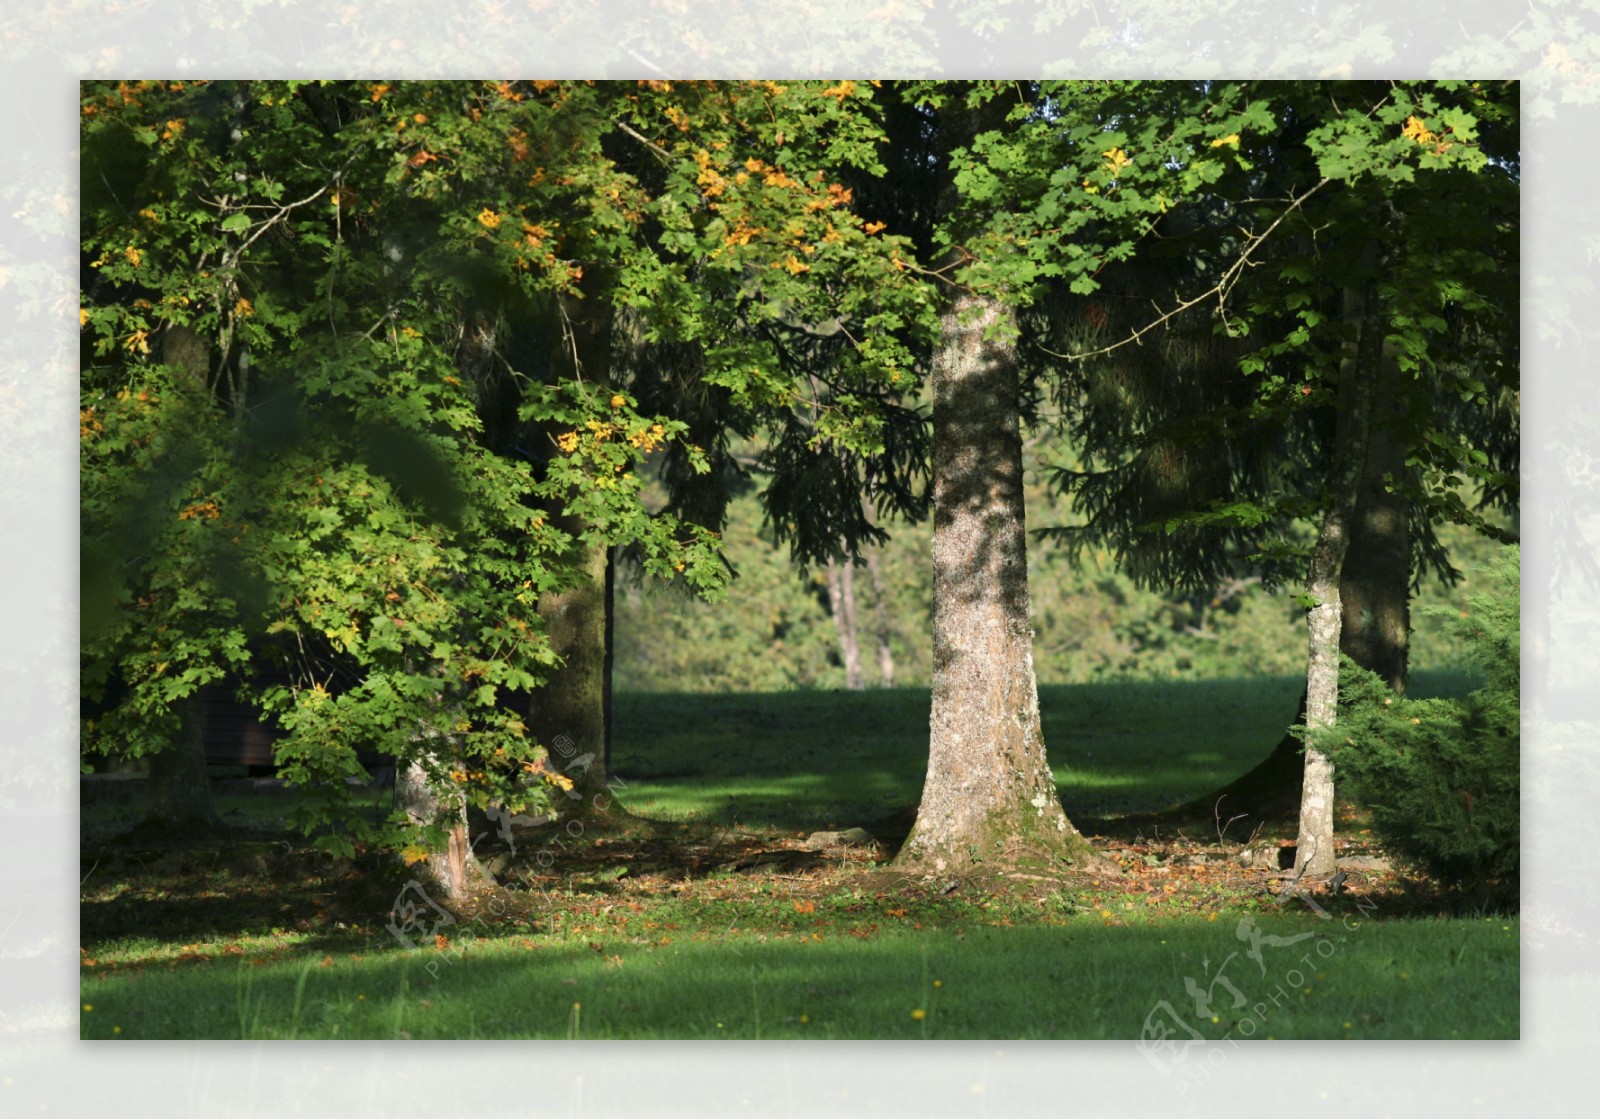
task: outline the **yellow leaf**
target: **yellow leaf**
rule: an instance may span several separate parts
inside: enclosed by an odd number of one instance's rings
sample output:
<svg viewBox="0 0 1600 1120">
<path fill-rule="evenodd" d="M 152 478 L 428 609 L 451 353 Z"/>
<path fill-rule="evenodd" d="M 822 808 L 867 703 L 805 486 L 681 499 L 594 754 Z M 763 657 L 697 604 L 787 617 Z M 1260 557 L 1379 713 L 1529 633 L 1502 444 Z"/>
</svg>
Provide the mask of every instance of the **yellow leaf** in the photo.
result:
<svg viewBox="0 0 1600 1120">
<path fill-rule="evenodd" d="M 1108 164 L 1110 171 L 1114 175 L 1120 172 L 1123 167 L 1129 165 L 1132 161 L 1125 151 L 1119 147 L 1114 147 L 1102 153 Z"/>
<path fill-rule="evenodd" d="M 488 208 L 484 208 L 477 216 L 477 221 L 487 229 L 496 229 L 501 223 L 501 216 L 494 211 Z"/>
<path fill-rule="evenodd" d="M 1237 148 L 1241 139 L 1240 134 L 1236 133 L 1232 133 L 1227 136 L 1213 140 L 1210 145 L 1214 148 L 1225 146 L 1232 146 Z"/>
<path fill-rule="evenodd" d="M 417 844 L 409 844 L 401 852 L 402 859 L 408 866 L 428 860 L 429 853 L 427 849 Z"/>
<path fill-rule="evenodd" d="M 1426 144 L 1431 143 L 1436 139 L 1436 135 L 1426 128 L 1425 124 L 1419 117 L 1411 116 L 1407 120 L 1402 129 L 1402 135 L 1411 138 L 1419 144 Z"/>
</svg>

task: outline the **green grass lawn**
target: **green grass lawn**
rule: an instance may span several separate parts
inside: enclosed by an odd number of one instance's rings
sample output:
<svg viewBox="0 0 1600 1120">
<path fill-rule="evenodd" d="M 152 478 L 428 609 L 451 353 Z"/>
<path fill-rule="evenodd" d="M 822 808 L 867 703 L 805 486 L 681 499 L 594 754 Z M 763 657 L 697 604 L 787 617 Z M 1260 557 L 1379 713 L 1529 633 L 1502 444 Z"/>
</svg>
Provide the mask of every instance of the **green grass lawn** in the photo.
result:
<svg viewBox="0 0 1600 1120">
<path fill-rule="evenodd" d="M 1259 964 L 1236 934 L 1238 919 L 1179 918 L 1144 926 L 1105 925 L 1096 913 L 1007 928 L 976 918 L 921 931 L 894 921 L 852 933 L 826 920 L 796 929 L 768 928 L 752 910 L 748 929 L 693 929 L 626 938 L 593 930 L 565 935 L 464 937 L 445 949 L 320 953 L 281 945 L 282 956 L 222 955 L 206 963 L 150 965 L 84 980 L 83 1038 L 593 1038 L 698 1039 L 909 1038 L 1138 1039 L 1148 1015 L 1175 1013 L 1205 1037 L 1413 1039 L 1518 1037 L 1518 924 L 1514 919 L 1321 921 L 1308 913 L 1258 917 L 1258 929 L 1283 940 L 1311 935 L 1288 947 L 1262 946 Z M 1198 1015 L 1185 978 L 1211 990 L 1211 1017 Z"/>
<path fill-rule="evenodd" d="M 622 780 L 618 796 L 636 813 L 663 820 L 707 819 L 793 830 L 857 824 L 917 803 L 925 774 L 930 699 L 926 688 L 851 692 L 799 692 L 759 694 L 621 694 L 616 697 L 613 770 Z M 1069 816 L 1107 816 L 1160 809 L 1216 789 L 1262 761 L 1294 719 L 1302 678 L 1259 677 L 1232 680 L 1124 682 L 1039 688 L 1045 745 Z M 1410 692 L 1416 696 L 1460 695 L 1471 686 L 1463 673 L 1416 673 Z"/>
<path fill-rule="evenodd" d="M 574 841 L 567 854 L 633 870 L 618 882 L 598 883 L 568 868 L 527 889 L 504 892 L 512 908 L 462 917 L 408 951 L 385 928 L 401 881 L 265 843 L 183 854 L 84 852 L 83 1038 L 1137 1038 L 1147 1023 L 1177 1015 L 1202 1038 L 1516 1038 L 1519 1033 L 1518 921 L 1512 916 L 1454 916 L 1397 888 L 1324 900 L 1327 919 L 1218 857 L 1198 871 L 1160 851 L 1121 850 L 1128 885 L 1003 891 L 894 882 L 863 858 L 837 859 L 801 875 L 652 869 L 599 835 Z M 927 693 L 906 691 L 759 696 L 618 696 L 616 764 L 630 809 L 646 817 L 690 822 L 680 836 L 728 836 L 755 848 L 812 828 L 860 823 L 916 803 L 926 742 Z M 1206 791 L 1253 765 L 1277 740 L 1298 696 L 1295 680 L 1086 685 L 1041 690 L 1047 740 L 1070 813 L 1105 816 L 1158 808 Z M 1420 680 L 1419 691 L 1461 691 L 1462 677 Z"/>
</svg>

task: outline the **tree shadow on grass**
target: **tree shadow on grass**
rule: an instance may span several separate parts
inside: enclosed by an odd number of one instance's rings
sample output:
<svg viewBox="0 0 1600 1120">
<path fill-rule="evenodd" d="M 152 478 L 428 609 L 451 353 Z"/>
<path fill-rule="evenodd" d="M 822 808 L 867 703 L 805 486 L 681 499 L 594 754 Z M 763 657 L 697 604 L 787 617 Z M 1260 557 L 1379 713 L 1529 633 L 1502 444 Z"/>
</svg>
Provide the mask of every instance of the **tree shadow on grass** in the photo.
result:
<svg viewBox="0 0 1600 1120">
<path fill-rule="evenodd" d="M 916 806 L 927 767 L 929 694 L 924 688 L 851 692 L 796 692 L 753 694 L 619 694 L 614 767 L 626 784 L 621 795 L 634 813 L 679 819 L 730 821 L 787 832 L 870 825 Z M 1159 810 L 1222 784 L 1268 754 L 1291 718 L 1299 684 L 1297 678 L 1254 678 L 1245 680 L 1120 682 L 1040 686 L 1040 701 L 1047 748 L 1069 816 L 1096 819 Z"/>
<path fill-rule="evenodd" d="M 1285 1038 L 1439 1038 L 1468 1025 L 1475 1037 L 1515 1038 L 1518 1025 L 1517 933 L 1497 923 L 1463 923 L 1444 933 L 1438 923 L 1366 923 L 1353 932 L 1305 913 L 1253 916 L 1250 931 L 1264 935 L 1260 966 L 1246 959 L 1238 922 L 1179 921 L 1148 928 L 1087 922 L 1001 929 L 971 921 L 935 929 L 873 929 L 850 933 L 683 931 L 669 937 L 631 938 L 609 930 L 555 943 L 513 938 L 478 943 L 464 934 L 439 947 L 319 959 L 311 953 L 259 967 L 212 963 L 147 974 L 137 983 L 102 982 L 93 990 L 94 1018 L 85 1017 L 85 1034 L 107 1036 L 112 1022 L 124 1026 L 121 1037 L 568 1038 L 1139 1039 L 1151 1015 L 1181 1015 L 1207 1037 L 1219 1039 L 1258 1004 L 1256 1030 Z M 1232 988 L 1214 987 L 1219 1020 L 1196 1018 L 1188 980 L 1201 990 L 1216 977 L 1201 964 L 1227 970 Z M 1295 973 L 1308 951 L 1320 963 L 1313 974 Z M 1458 1015 L 1462 1005 L 1475 1008 L 1470 1025 Z"/>
</svg>

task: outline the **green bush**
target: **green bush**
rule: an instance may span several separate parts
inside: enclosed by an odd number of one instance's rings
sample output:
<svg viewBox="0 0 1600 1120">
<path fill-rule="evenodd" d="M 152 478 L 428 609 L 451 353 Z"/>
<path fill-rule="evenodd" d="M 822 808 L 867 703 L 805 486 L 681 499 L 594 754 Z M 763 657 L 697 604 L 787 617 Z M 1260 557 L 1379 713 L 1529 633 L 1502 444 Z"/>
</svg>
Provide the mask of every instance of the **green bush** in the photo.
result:
<svg viewBox="0 0 1600 1120">
<path fill-rule="evenodd" d="M 1465 612 L 1441 612 L 1481 679 L 1481 685 L 1462 699 L 1407 700 L 1395 697 L 1380 678 L 1345 659 L 1341 672 L 1341 705 L 1337 726 L 1327 734 L 1342 792 L 1370 811 L 1375 832 L 1392 853 L 1445 885 L 1503 903 L 1515 902 L 1519 878 L 1520 783 L 1519 636 L 1519 559 L 1514 545 L 1477 573 Z"/>
</svg>

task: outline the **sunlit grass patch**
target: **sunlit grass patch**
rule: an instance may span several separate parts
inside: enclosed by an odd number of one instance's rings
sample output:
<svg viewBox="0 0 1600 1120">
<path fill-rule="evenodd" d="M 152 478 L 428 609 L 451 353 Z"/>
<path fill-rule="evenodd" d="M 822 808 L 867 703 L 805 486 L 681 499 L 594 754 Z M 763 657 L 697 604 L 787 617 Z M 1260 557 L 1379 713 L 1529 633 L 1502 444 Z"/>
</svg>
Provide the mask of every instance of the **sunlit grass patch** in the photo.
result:
<svg viewBox="0 0 1600 1120">
<path fill-rule="evenodd" d="M 1251 959 L 1237 920 L 1184 919 L 1135 928 L 1105 926 L 1090 916 L 1056 925 L 1003 927 L 970 920 L 934 927 L 882 927 L 863 938 L 833 929 L 773 931 L 756 922 L 729 929 L 697 927 L 649 937 L 470 937 L 436 948 L 301 957 L 255 964 L 218 961 L 85 978 L 81 1027 L 85 1038 L 789 1038 L 1086 1038 L 1138 1040 L 1148 1016 L 1177 1014 L 1203 1038 L 1514 1038 L 1518 1035 L 1517 921 L 1322 921 L 1306 912 L 1255 918 L 1260 960 Z"/>
</svg>

